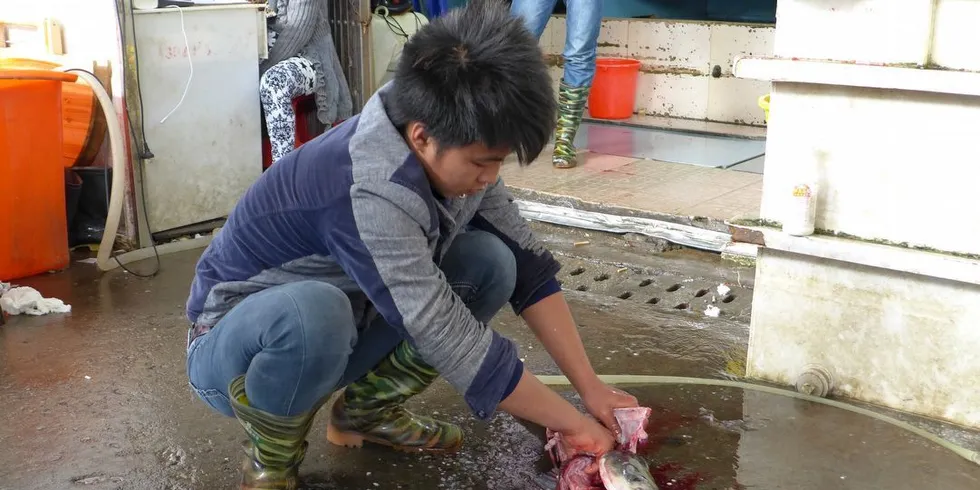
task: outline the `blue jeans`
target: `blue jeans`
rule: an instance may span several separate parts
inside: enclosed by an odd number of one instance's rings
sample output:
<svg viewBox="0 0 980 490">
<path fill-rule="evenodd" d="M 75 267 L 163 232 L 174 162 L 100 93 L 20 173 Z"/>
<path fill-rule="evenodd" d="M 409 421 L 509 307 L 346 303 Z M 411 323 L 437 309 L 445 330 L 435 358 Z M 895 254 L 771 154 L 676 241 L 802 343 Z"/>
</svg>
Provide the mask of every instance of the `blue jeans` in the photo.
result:
<svg viewBox="0 0 980 490">
<path fill-rule="evenodd" d="M 188 348 L 187 368 L 190 385 L 199 397 L 216 411 L 234 417 L 227 392 L 228 384 L 243 373 L 250 406 L 278 416 L 294 416 L 306 413 L 332 392 L 362 377 L 386 357 L 403 339 L 401 334 L 379 317 L 361 332 L 357 331 L 348 297 L 340 289 L 322 282 L 304 281 L 273 287 L 251 295 L 228 312 L 211 331 L 195 339 Z M 457 236 L 444 257 L 441 267 L 451 287 L 479 321 L 486 323 L 507 303 L 513 293 L 516 277 L 516 261 L 512 253 L 500 239 L 484 231 L 470 231 Z"/>
<path fill-rule="evenodd" d="M 602 0 L 564 0 L 566 5 L 566 38 L 563 52 L 564 64 L 563 78 L 565 83 L 573 87 L 581 87 L 592 84 L 596 69 L 596 52 L 602 17 Z M 555 7 L 557 0 L 512 0 L 511 13 L 523 18 L 528 28 L 536 37 L 540 38 Z"/>
</svg>

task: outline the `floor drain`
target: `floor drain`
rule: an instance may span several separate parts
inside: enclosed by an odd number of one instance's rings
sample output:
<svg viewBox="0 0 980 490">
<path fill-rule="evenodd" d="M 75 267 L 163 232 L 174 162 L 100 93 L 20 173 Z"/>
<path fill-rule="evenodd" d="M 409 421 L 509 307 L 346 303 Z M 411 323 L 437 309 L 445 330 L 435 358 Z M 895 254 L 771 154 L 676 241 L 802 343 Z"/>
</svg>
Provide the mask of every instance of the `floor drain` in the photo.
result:
<svg viewBox="0 0 980 490">
<path fill-rule="evenodd" d="M 625 300 L 630 298 L 634 294 L 631 292 L 625 292 L 618 296 L 621 299 Z"/>
<path fill-rule="evenodd" d="M 571 277 L 572 276 L 576 276 L 580 275 L 585 272 L 585 268 L 581 267 L 579 267 L 570 272 Z"/>
<path fill-rule="evenodd" d="M 730 303 L 735 299 L 735 295 L 731 294 L 725 296 L 722 300 L 723 303 Z"/>
<path fill-rule="evenodd" d="M 708 294 L 710 290 L 706 289 L 700 289 L 695 295 L 695 297 L 699 298 L 704 296 Z"/>
<path fill-rule="evenodd" d="M 666 289 L 667 292 L 674 292 L 679 290 L 680 288 L 681 290 L 682 285 L 678 284 L 674 284 Z"/>
<path fill-rule="evenodd" d="M 660 300 L 660 299 L 655 297 L 650 299 L 645 303 L 650 304 L 658 304 Z"/>
<path fill-rule="evenodd" d="M 577 287 L 576 288 L 577 291 L 581 291 L 583 292 L 588 291 L 589 287 L 585 285 L 581 285 Z"/>
<path fill-rule="evenodd" d="M 594 281 L 598 282 L 607 280 L 611 277 L 607 274 L 604 273 L 600 275 L 595 277 L 594 280 Z"/>
<path fill-rule="evenodd" d="M 649 279 L 644 279 L 639 285 L 639 287 L 646 287 L 652 284 L 653 282 L 653 280 Z"/>
<path fill-rule="evenodd" d="M 689 308 L 689 304 L 687 303 L 682 303 L 675 306 L 674 309 L 679 310 L 685 310 Z"/>
</svg>

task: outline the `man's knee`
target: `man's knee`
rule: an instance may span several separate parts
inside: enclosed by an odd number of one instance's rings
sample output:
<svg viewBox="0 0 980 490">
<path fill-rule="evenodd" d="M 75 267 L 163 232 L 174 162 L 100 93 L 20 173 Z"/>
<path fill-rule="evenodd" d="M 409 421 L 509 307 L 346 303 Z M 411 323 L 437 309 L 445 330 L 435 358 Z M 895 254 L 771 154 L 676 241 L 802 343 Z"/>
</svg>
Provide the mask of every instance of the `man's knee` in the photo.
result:
<svg viewBox="0 0 980 490">
<path fill-rule="evenodd" d="M 475 230 L 463 234 L 458 239 L 462 254 L 468 259 L 464 262 L 469 270 L 466 275 L 482 295 L 492 295 L 502 301 L 509 299 L 515 287 L 517 273 L 516 258 L 508 246 L 498 237 L 485 231 Z"/>
<path fill-rule="evenodd" d="M 307 346 L 316 346 L 316 349 L 335 354 L 349 351 L 356 341 L 356 331 L 353 321 L 353 314 L 349 299 L 343 291 L 332 285 L 317 281 L 301 281 L 280 286 L 277 291 L 281 296 L 281 315 L 270 333 L 276 336 L 281 336 L 283 341 L 290 343 L 301 343 Z"/>
</svg>

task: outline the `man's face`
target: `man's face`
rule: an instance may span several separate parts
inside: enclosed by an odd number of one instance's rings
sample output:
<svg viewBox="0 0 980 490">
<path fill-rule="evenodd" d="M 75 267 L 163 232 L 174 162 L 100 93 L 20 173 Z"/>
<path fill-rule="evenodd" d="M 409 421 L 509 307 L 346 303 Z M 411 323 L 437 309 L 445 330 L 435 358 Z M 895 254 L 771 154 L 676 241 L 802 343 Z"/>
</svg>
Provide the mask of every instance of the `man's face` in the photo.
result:
<svg viewBox="0 0 980 490">
<path fill-rule="evenodd" d="M 426 135 L 423 128 L 413 123 L 409 126 L 408 135 L 409 143 L 422 163 L 431 184 L 443 197 L 454 198 L 477 193 L 496 182 L 503 161 L 510 153 L 509 148 L 489 148 L 479 143 L 457 148 L 445 148 L 440 150 L 438 143 Z"/>
</svg>

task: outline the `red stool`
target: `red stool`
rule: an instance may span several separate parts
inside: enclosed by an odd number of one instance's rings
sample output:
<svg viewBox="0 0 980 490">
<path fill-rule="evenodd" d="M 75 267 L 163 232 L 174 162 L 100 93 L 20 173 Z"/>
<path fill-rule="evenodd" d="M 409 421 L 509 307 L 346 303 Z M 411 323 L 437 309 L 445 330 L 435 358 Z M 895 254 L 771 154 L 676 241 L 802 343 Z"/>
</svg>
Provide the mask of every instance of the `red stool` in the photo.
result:
<svg viewBox="0 0 980 490">
<path fill-rule="evenodd" d="M 306 142 L 322 134 L 328 128 L 318 120 L 315 96 L 311 94 L 298 97 L 292 100 L 292 104 L 296 117 L 295 140 L 294 148 L 297 148 Z M 271 146 L 263 113 L 262 122 L 262 150 L 263 170 L 268 169 L 273 163 L 271 156 Z"/>
</svg>

